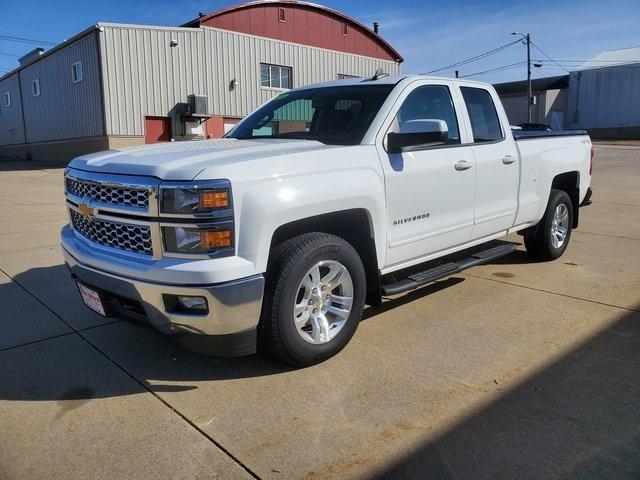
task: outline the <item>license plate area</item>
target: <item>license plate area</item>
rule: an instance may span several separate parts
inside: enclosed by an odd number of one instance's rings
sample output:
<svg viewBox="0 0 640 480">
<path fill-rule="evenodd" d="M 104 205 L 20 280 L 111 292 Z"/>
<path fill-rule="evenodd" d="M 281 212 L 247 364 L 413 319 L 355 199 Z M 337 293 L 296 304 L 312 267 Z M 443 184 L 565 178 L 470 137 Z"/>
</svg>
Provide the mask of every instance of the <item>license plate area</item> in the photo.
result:
<svg viewBox="0 0 640 480">
<path fill-rule="evenodd" d="M 95 312 L 103 316 L 107 316 L 105 305 L 102 295 L 97 291 L 77 281 L 78 288 L 83 301 L 86 306 Z"/>
</svg>

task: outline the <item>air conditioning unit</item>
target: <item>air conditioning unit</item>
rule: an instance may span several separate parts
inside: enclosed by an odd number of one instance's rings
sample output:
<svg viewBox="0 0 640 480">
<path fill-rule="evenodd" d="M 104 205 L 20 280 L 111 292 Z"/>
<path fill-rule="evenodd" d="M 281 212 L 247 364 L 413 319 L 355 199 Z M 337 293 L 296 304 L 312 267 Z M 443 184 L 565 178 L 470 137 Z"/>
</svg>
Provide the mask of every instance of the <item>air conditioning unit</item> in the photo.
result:
<svg viewBox="0 0 640 480">
<path fill-rule="evenodd" d="M 190 94 L 187 98 L 187 109 L 189 114 L 193 116 L 205 116 L 207 113 L 207 97 L 204 95 L 200 95 Z"/>
</svg>

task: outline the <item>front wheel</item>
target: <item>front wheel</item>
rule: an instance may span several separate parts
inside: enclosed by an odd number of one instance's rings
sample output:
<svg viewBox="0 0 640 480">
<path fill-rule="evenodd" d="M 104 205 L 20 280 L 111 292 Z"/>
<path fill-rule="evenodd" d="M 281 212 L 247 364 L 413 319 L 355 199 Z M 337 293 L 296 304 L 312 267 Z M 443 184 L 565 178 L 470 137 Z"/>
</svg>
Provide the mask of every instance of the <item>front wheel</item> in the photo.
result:
<svg viewBox="0 0 640 480">
<path fill-rule="evenodd" d="M 283 361 L 298 366 L 306 366 L 321 362 L 338 353 L 348 342 L 356 331 L 364 305 L 366 286 L 365 272 L 360 257 L 350 244 L 338 237 L 323 233 L 313 232 L 296 237 L 276 246 L 268 273 L 262 321 L 263 340 L 268 350 Z"/>
<path fill-rule="evenodd" d="M 567 247 L 571 235 L 573 222 L 573 205 L 570 197 L 565 191 L 552 189 L 545 214 L 535 230 L 531 233 L 525 234 L 524 241 L 527 251 L 532 257 L 542 260 L 553 260 L 558 258 L 563 254 Z"/>
</svg>

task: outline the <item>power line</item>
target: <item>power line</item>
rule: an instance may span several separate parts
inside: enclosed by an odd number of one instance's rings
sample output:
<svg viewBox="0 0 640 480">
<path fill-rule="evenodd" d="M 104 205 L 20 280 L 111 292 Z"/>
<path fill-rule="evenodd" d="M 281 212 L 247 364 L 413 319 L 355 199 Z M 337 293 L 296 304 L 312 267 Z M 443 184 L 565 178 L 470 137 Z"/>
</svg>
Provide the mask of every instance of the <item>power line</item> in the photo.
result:
<svg viewBox="0 0 640 480">
<path fill-rule="evenodd" d="M 22 43 L 27 43 L 53 46 L 57 45 L 56 43 L 38 40 L 27 38 L 19 37 L 4 35 L 0 35 L 0 39 L 10 41 Z"/>
<path fill-rule="evenodd" d="M 476 61 L 504 50 L 517 43 L 521 41 L 519 40 L 513 41 L 488 51 L 475 56 L 440 68 L 426 72 L 426 74 L 429 74 L 449 69 L 469 63 Z"/>
<path fill-rule="evenodd" d="M 506 70 L 514 68 L 519 67 L 527 63 L 526 61 L 521 61 L 510 64 L 494 68 L 470 74 L 460 76 L 459 78 L 463 78 L 480 75 L 488 73 Z"/>
<path fill-rule="evenodd" d="M 16 58 L 20 57 L 20 55 L 8 53 L 6 52 L 0 52 L 0 55 L 10 56 L 12 57 L 16 57 Z"/>
<path fill-rule="evenodd" d="M 541 53 L 555 64 L 560 68 L 562 69 L 568 73 L 570 73 L 571 72 L 562 66 L 543 51 L 535 42 L 531 41 L 531 44 Z"/>
<path fill-rule="evenodd" d="M 570 63 L 568 62 L 579 63 L 585 63 L 589 62 L 600 63 L 620 62 L 623 63 L 637 63 L 640 61 L 638 60 L 619 59 L 603 60 L 574 60 L 560 59 L 556 59 L 557 62 L 565 62 Z M 546 60 L 534 60 L 537 61 L 548 61 Z"/>
</svg>

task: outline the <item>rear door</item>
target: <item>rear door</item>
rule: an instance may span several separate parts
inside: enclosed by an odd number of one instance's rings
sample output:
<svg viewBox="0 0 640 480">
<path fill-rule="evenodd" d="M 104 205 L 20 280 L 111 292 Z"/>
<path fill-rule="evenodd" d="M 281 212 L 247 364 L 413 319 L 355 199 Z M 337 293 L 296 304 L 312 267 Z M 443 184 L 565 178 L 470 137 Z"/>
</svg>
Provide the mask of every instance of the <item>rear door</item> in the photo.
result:
<svg viewBox="0 0 640 480">
<path fill-rule="evenodd" d="M 409 85 L 399 97 L 382 129 L 383 134 L 377 145 L 385 175 L 387 214 L 387 246 L 386 267 L 407 263 L 441 250 L 469 242 L 472 233 L 474 213 L 475 176 L 474 159 L 471 145 L 465 145 L 468 140 L 466 130 L 461 124 L 461 115 L 455 107 L 452 83 L 444 81 L 438 82 L 420 81 Z M 444 120 L 448 128 L 448 139 L 445 143 L 392 154 L 387 152 L 385 140 L 388 133 L 399 131 L 399 126 L 404 122 L 418 119 Z"/>
<path fill-rule="evenodd" d="M 502 109 L 495 108 L 499 98 L 491 90 L 475 86 L 461 86 L 460 90 L 467 110 L 469 124 L 473 139 L 473 153 L 475 160 L 476 178 L 475 215 L 472 239 L 479 239 L 505 230 L 513 226 L 517 210 L 517 205 L 520 169 L 519 155 L 510 131 L 502 127 L 509 124 Z"/>
</svg>

